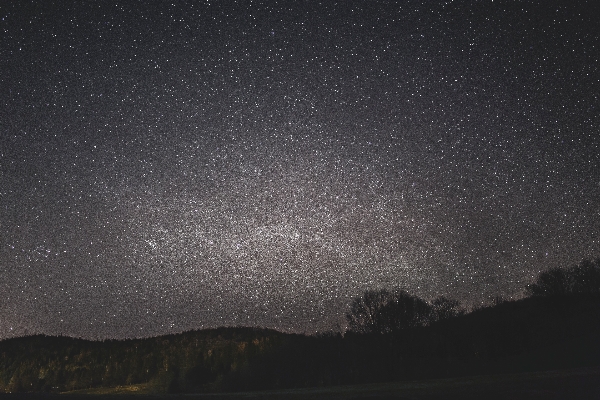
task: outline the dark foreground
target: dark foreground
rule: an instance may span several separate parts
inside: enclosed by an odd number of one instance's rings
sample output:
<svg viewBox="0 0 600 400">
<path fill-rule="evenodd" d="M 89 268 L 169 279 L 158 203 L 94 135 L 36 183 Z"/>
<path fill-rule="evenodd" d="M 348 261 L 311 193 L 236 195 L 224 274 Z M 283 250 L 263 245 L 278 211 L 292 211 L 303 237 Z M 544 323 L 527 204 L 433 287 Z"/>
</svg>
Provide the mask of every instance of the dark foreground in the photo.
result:
<svg viewBox="0 0 600 400">
<path fill-rule="evenodd" d="M 114 392 L 123 394 L 97 394 L 99 392 L 54 394 L 10 394 L 0 395 L 0 399 L 67 399 L 71 400 L 84 399 L 133 399 L 137 400 L 154 399 L 195 399 L 218 400 L 243 399 L 266 399 L 270 400 L 289 399 L 295 400 L 314 399 L 366 399 L 493 399 L 600 399 L 600 367 L 515 374 L 476 376 L 446 379 L 374 384 L 341 386 L 322 388 L 238 393 L 162 395 L 140 395 L 130 394 L 125 387 Z"/>
<path fill-rule="evenodd" d="M 538 297 L 500 304 L 429 324 L 382 334 L 363 334 L 352 332 L 312 336 L 288 334 L 257 328 L 220 328 L 152 338 L 116 341 L 90 341 L 63 337 L 35 336 L 0 341 L 0 391 L 7 393 L 41 393 L 70 393 L 71 397 L 82 395 L 128 395 L 145 396 L 219 399 L 236 398 L 378 398 L 499 398 L 600 398 L 600 318 L 600 293 L 564 296 Z"/>
</svg>

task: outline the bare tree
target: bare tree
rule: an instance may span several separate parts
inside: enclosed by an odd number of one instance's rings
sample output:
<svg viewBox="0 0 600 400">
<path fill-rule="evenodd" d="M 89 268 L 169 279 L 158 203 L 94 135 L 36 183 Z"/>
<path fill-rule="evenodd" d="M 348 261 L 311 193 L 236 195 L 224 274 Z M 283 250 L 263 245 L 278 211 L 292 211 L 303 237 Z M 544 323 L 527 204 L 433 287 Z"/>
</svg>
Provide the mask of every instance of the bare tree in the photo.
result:
<svg viewBox="0 0 600 400">
<path fill-rule="evenodd" d="M 449 319 L 464 314 L 465 310 L 461 308 L 459 301 L 455 300 L 449 299 L 443 296 L 440 296 L 433 301 L 432 304 L 431 321 L 437 321 Z"/>
<path fill-rule="evenodd" d="M 381 333 L 385 332 L 385 319 L 383 312 L 386 305 L 392 300 L 393 294 L 384 288 L 380 290 L 368 290 L 360 297 L 355 298 L 352 303 L 350 311 L 346 316 L 349 330 L 358 333 Z"/>
<path fill-rule="evenodd" d="M 360 297 L 354 299 L 351 305 L 350 311 L 346 316 L 350 331 L 361 333 L 387 333 L 428 324 L 431 316 L 431 306 L 425 301 L 402 290 L 396 290 L 392 292 L 382 288 L 382 290 L 371 290 L 367 291 Z"/>
</svg>

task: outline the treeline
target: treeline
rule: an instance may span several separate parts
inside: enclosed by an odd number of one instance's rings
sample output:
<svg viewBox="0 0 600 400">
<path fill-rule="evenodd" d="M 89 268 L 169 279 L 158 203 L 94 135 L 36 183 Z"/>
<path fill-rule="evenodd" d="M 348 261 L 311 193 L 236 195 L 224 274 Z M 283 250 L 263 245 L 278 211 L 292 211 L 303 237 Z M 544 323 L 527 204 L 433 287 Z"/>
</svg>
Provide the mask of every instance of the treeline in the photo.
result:
<svg viewBox="0 0 600 400">
<path fill-rule="evenodd" d="M 443 298 L 428 302 L 401 290 L 369 290 L 353 301 L 347 315 L 348 332 L 334 332 L 312 336 L 286 334 L 271 330 L 248 328 L 220 328 L 152 338 L 120 341 L 90 341 L 61 337 L 34 336 L 0 341 L 0 391 L 11 392 L 44 391 L 55 392 L 124 385 L 138 385 L 146 393 L 215 392 L 335 385 L 501 372 L 514 372 L 596 365 L 600 362 L 600 259 L 560 271 L 550 270 L 542 273 L 527 289 L 530 297 L 516 301 L 505 301 L 467 313 L 458 302 Z"/>
<path fill-rule="evenodd" d="M 594 261 L 585 260 L 578 265 L 566 269 L 558 268 L 553 268 L 541 273 L 535 282 L 527 287 L 527 293 L 531 296 L 559 296 L 571 294 L 596 293 L 600 293 L 600 257 Z"/>
<path fill-rule="evenodd" d="M 403 290 L 397 289 L 392 289 L 367 290 L 362 296 L 354 299 L 349 312 L 346 316 L 349 331 L 366 334 L 371 333 L 383 334 L 396 332 L 400 330 L 426 326 L 445 320 L 466 314 L 466 310 L 460 306 L 458 301 L 448 299 L 442 296 L 434 300 L 430 303 Z M 558 268 L 553 268 L 539 274 L 537 280 L 526 287 L 526 292 L 529 297 L 550 297 L 580 294 L 589 294 L 600 293 L 600 257 L 594 261 L 585 260 L 578 265 L 566 269 Z M 506 301 L 500 298 L 494 299 L 495 305 Z"/>
<path fill-rule="evenodd" d="M 381 289 L 379 290 L 368 290 L 360 297 L 353 300 L 350 311 L 346 316 L 349 331 L 364 334 L 383 334 L 396 332 L 400 330 L 420 327 L 465 314 L 465 310 L 461 307 L 458 301 L 448 299 L 442 296 L 434 300 L 431 304 L 426 301 L 403 290 L 393 290 Z"/>
<path fill-rule="evenodd" d="M 111 387 L 146 383 L 151 392 L 159 393 L 184 390 L 212 391 L 221 389 L 223 378 L 240 368 L 258 355 L 265 354 L 281 345 L 288 335 L 272 330 L 249 328 L 219 328 L 144 339 L 93 341 L 63 337 L 35 336 L 10 339 L 0 342 L 0 390 L 7 392 L 38 391 L 59 392 L 97 387 Z"/>
</svg>

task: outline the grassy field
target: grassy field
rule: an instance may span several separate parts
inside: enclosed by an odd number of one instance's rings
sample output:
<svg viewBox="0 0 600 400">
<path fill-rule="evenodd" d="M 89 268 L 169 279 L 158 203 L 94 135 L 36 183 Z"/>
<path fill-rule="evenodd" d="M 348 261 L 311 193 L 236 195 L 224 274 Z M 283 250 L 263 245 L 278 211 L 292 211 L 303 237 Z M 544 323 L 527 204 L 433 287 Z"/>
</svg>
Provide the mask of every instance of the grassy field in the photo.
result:
<svg viewBox="0 0 600 400">
<path fill-rule="evenodd" d="M 52 399 L 57 398 L 73 400 L 82 399 L 131 399 L 142 400 L 151 399 L 158 400 L 175 399 L 222 400 L 247 399 L 284 400 L 333 399 L 340 400 L 379 399 L 529 399 L 600 399 L 600 367 L 567 370 L 514 374 L 475 376 L 447 379 L 356 385 L 258 392 L 209 394 L 159 395 L 148 394 L 144 385 L 106 389 L 71 392 L 58 395 L 38 395 L 24 394 L 0 396 L 3 399 Z"/>
</svg>

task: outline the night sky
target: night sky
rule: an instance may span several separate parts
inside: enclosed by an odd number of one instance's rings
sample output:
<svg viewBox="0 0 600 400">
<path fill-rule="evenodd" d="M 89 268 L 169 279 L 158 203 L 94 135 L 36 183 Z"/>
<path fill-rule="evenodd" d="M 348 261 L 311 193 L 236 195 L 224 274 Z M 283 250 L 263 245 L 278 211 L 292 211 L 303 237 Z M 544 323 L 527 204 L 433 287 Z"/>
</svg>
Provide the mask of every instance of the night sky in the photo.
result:
<svg viewBox="0 0 600 400">
<path fill-rule="evenodd" d="M 596 1 L 277 1 L 40 1 L 3 2 L 0 9 L 0 338 L 40 333 L 91 338 L 141 337 L 219 326 L 258 326 L 307 333 L 342 327 L 351 299 L 369 289 L 400 287 L 429 301 L 442 294 L 470 306 L 490 302 L 494 297 L 519 298 L 540 271 L 600 256 L 600 14 Z"/>
</svg>

